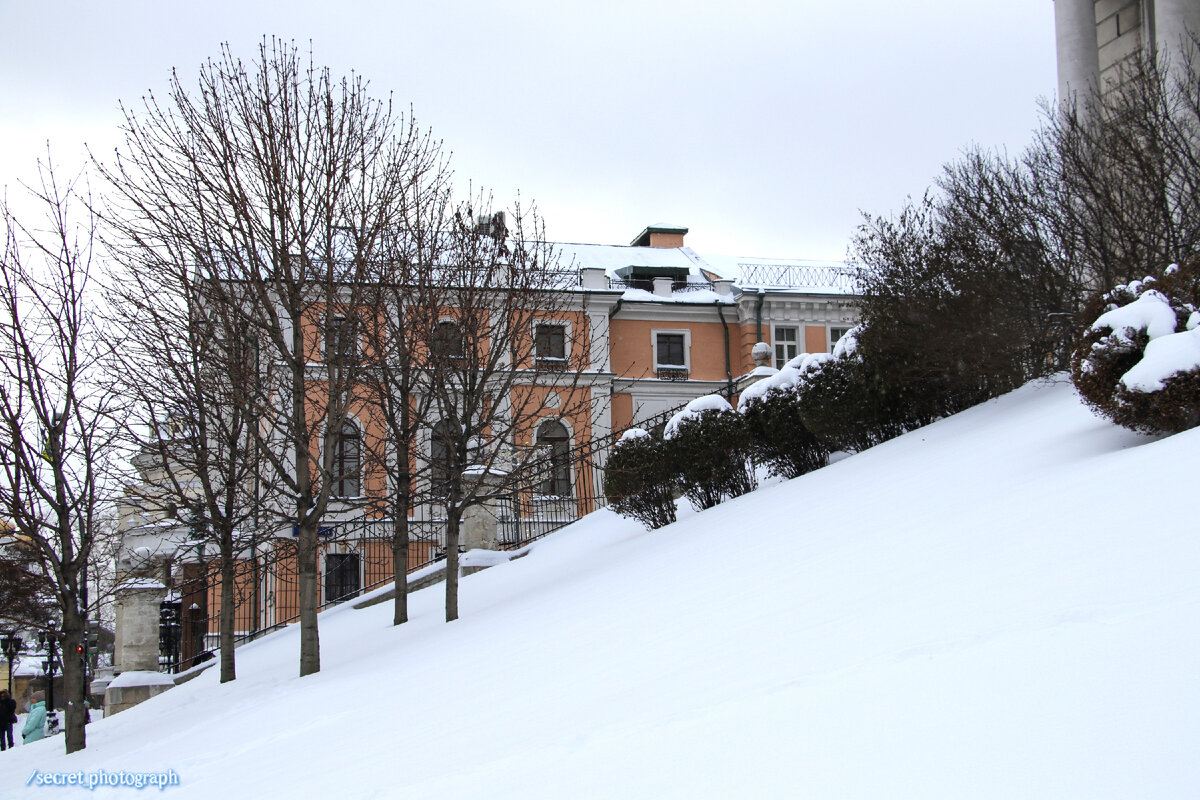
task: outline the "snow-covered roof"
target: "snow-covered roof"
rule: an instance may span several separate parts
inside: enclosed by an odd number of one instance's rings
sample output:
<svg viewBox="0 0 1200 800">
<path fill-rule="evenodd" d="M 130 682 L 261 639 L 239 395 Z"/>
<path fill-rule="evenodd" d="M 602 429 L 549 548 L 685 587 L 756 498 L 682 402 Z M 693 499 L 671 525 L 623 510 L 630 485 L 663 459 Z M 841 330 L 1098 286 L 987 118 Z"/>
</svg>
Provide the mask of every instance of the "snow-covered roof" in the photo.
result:
<svg viewBox="0 0 1200 800">
<path fill-rule="evenodd" d="M 803 259 L 788 259 L 700 254 L 689 247 L 666 248 L 660 247 L 571 243 L 554 243 L 554 247 L 559 256 L 559 266 L 563 269 L 603 268 L 610 278 L 619 279 L 627 277 L 639 268 L 686 271 L 688 283 L 708 283 L 712 280 L 732 280 L 738 288 L 828 294 L 854 294 L 853 270 L 842 261 Z M 712 302 L 712 298 L 679 298 L 691 302 Z"/>
<path fill-rule="evenodd" d="M 579 243 L 554 243 L 554 247 L 559 256 L 559 266 L 565 269 L 602 268 L 612 277 L 618 277 L 618 271 L 630 267 L 651 267 L 687 270 L 691 274 L 700 275 L 699 270 L 709 268 L 707 263 L 688 247 L 669 248 L 642 246 L 585 244 Z"/>
</svg>

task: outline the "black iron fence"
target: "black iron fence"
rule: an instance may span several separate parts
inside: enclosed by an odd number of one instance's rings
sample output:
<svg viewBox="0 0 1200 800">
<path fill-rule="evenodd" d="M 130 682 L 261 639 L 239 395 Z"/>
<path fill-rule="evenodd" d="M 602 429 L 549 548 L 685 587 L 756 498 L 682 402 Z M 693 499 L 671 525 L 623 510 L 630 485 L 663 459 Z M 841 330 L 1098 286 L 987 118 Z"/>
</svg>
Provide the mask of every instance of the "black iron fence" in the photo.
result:
<svg viewBox="0 0 1200 800">
<path fill-rule="evenodd" d="M 508 550 L 521 548 L 608 504 L 603 491 L 604 463 L 612 447 L 625 429 L 582 442 L 565 452 L 553 453 L 526 468 L 517 487 L 488 500 L 496 513 L 499 547 Z M 295 538 L 274 537 L 261 543 L 233 564 L 234 617 L 233 622 L 235 647 L 299 620 L 299 564 Z M 221 578 L 219 561 L 201 556 L 180 566 L 175 588 L 162 605 L 160 632 L 160 669 L 169 672 L 183 671 L 213 658 L 221 642 Z M 318 559 L 325 567 L 318 570 L 323 609 L 386 585 L 395 579 L 391 520 L 361 518 L 351 521 L 331 522 L 322 527 Z M 420 571 L 444 559 L 445 528 L 444 519 L 410 520 L 406 573 Z M 660 429 L 680 408 L 674 408 L 635 422 L 637 428 Z"/>
</svg>

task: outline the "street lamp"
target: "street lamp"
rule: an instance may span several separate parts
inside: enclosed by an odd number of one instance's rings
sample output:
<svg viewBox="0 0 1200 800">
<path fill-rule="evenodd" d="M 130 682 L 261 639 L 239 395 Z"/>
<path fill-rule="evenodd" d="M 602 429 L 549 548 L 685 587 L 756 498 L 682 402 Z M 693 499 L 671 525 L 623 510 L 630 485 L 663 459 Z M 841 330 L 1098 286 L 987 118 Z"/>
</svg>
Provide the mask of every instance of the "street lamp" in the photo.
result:
<svg viewBox="0 0 1200 800">
<path fill-rule="evenodd" d="M 39 631 L 38 636 L 39 645 L 46 651 L 47 658 L 41 662 L 47 678 L 47 734 L 52 735 L 58 732 L 58 722 L 54 707 L 54 676 L 58 665 L 57 636 L 52 632 Z"/>
<path fill-rule="evenodd" d="M 0 636 L 0 648 L 8 662 L 8 691 L 10 696 L 12 695 L 13 683 L 13 663 L 24 644 L 22 639 L 17 635 L 15 631 L 9 631 Z"/>
</svg>

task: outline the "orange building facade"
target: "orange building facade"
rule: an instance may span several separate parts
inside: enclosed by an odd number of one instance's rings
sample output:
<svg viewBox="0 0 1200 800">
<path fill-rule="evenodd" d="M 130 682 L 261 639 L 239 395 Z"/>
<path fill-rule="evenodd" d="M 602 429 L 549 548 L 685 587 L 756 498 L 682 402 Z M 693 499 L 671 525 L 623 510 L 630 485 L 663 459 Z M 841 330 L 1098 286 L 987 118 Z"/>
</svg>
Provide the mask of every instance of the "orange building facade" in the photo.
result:
<svg viewBox="0 0 1200 800">
<path fill-rule="evenodd" d="M 540 416 L 518 433 L 514 446 L 544 445 L 551 454 L 576 453 L 631 426 L 677 408 L 696 397 L 717 392 L 731 394 L 756 367 L 751 352 L 760 341 L 769 345 L 773 369 L 804 352 L 829 352 L 839 336 L 858 322 L 851 274 L 839 263 L 700 255 L 685 245 L 686 227 L 650 225 L 627 246 L 557 244 L 559 268 L 578 274 L 578 285 L 563 287 L 569 300 L 534 323 L 535 360 L 586 371 L 559 398 L 554 386 L 517 385 L 505 401 L 519 408 L 524 398 L 536 393 Z M 339 486 L 324 522 L 319 566 L 325 602 L 334 602 L 389 580 L 393 570 L 389 524 L 362 499 L 387 493 L 387 477 L 364 467 L 352 481 Z M 181 635 L 177 666 L 187 668 L 215 646 L 220 593 L 213 566 L 186 545 L 185 527 L 147 518 L 145 511 L 126 509 L 121 524 L 130 545 L 146 549 L 158 536 L 166 553 L 175 538 L 177 567 L 167 601 L 180 603 Z M 602 466 L 606 454 L 599 447 L 589 451 L 587 463 L 569 458 L 521 491 L 512 510 L 500 513 L 500 543 L 512 547 L 545 531 L 549 519 L 575 518 L 596 508 L 599 486 L 595 466 Z M 238 634 L 248 635 L 285 623 L 299 613 L 294 532 L 285 528 L 271 535 L 240 563 L 236 581 Z M 439 555 L 445 539 L 437 503 L 414 507 L 408 568 L 420 570 Z M 345 431 L 353 447 L 345 456 L 360 458 L 365 446 L 385 438 L 384 426 L 366 401 L 354 404 Z M 412 455 L 420 469 L 437 459 L 437 420 L 429 420 Z M 312 341 L 313 361 L 320 359 L 321 342 Z M 521 366 L 537 371 L 539 364 Z"/>
</svg>

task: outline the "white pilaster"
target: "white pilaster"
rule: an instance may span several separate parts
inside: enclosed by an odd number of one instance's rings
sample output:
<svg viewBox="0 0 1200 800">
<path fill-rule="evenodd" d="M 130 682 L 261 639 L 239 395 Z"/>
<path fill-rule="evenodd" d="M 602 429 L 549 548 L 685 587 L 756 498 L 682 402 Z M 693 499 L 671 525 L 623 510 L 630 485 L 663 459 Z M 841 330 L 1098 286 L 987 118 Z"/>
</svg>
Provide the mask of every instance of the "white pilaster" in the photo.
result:
<svg viewBox="0 0 1200 800">
<path fill-rule="evenodd" d="M 1090 94 L 1098 85 L 1099 73 L 1099 61 L 1095 12 L 1093 0 L 1054 0 L 1058 78 L 1058 101 L 1063 105 L 1075 103 L 1082 111 Z"/>
<path fill-rule="evenodd" d="M 1200 0 L 1153 0 L 1154 10 L 1154 33 L 1156 52 L 1161 57 L 1166 57 L 1173 68 L 1180 67 L 1187 56 L 1187 50 L 1194 48 L 1190 34 L 1200 35 Z"/>
</svg>

